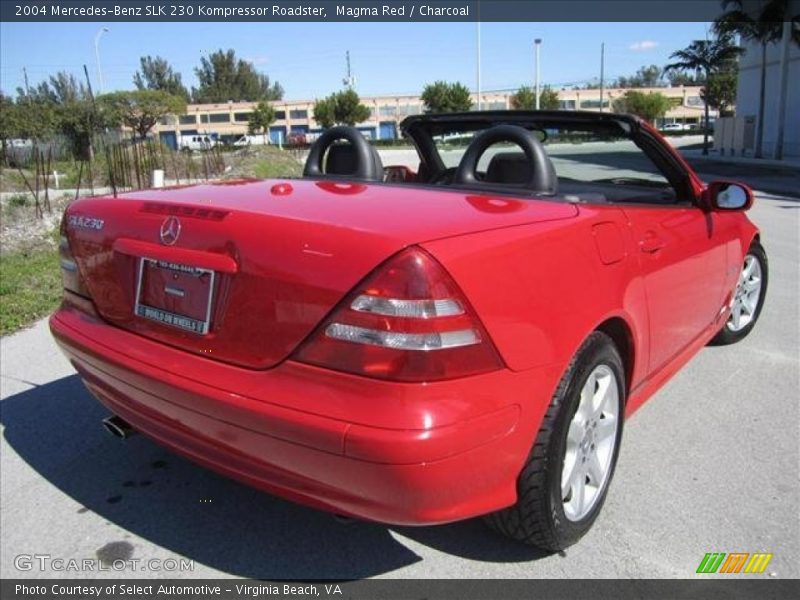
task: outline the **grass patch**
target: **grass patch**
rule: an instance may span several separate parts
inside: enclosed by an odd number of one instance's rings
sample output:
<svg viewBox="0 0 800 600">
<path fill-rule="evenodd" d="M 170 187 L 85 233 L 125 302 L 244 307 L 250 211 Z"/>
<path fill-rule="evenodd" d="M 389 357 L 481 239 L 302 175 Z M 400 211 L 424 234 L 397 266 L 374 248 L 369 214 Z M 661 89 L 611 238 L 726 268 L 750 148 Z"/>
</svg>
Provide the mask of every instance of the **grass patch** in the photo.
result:
<svg viewBox="0 0 800 600">
<path fill-rule="evenodd" d="M 52 312 L 59 304 L 62 294 L 62 284 L 59 266 L 58 249 L 38 249 L 28 252 L 23 252 L 4 255 L 0 260 L 0 335 L 6 335 L 30 324 Z"/>
<path fill-rule="evenodd" d="M 252 168 L 253 175 L 258 178 L 298 177 L 300 175 L 299 170 L 287 169 L 285 165 L 279 164 L 272 162 L 265 161 L 254 164 Z"/>
<path fill-rule="evenodd" d="M 252 177 L 261 178 L 296 178 L 302 175 L 302 165 L 290 151 L 278 149 L 272 146 L 254 146 L 238 153 L 225 155 L 225 159 L 231 170 L 226 174 L 226 178 Z"/>
</svg>

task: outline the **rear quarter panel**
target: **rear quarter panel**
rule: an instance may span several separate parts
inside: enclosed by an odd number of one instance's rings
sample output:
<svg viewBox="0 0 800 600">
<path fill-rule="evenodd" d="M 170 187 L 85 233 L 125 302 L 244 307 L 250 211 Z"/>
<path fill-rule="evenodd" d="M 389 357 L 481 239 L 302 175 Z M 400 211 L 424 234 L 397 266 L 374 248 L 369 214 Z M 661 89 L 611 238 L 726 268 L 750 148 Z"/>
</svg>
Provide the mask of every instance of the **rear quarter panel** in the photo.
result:
<svg viewBox="0 0 800 600">
<path fill-rule="evenodd" d="M 624 213 L 614 206 L 580 206 L 579 216 L 572 219 L 513 227 L 430 242 L 423 245 L 446 267 L 460 285 L 486 327 L 507 366 L 516 372 L 542 367 L 561 366 L 553 372 L 561 374 L 587 335 L 608 319 L 615 317 L 625 320 L 634 346 L 633 371 L 629 376 L 633 387 L 646 376 L 648 337 L 647 309 L 643 281 L 639 275 L 638 254 L 634 252 L 633 237 Z M 551 382 L 550 389 L 555 390 L 560 375 Z"/>
</svg>

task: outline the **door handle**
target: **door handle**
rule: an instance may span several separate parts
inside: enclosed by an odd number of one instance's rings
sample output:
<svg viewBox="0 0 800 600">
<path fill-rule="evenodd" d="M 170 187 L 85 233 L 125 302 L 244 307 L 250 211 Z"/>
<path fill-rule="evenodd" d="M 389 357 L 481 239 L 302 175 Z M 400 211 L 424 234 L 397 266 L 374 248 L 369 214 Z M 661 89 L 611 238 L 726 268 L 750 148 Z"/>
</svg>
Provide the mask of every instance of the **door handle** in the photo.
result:
<svg viewBox="0 0 800 600">
<path fill-rule="evenodd" d="M 641 251 L 652 254 L 657 252 L 665 247 L 666 243 L 653 231 L 645 232 L 644 238 L 639 243 Z"/>
</svg>

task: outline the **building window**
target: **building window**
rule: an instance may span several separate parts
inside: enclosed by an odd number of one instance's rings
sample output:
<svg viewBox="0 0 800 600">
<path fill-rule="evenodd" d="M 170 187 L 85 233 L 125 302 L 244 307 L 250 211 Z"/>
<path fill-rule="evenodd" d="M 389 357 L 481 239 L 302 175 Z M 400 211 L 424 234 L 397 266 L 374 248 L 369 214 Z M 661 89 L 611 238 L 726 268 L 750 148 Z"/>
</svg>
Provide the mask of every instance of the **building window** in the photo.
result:
<svg viewBox="0 0 800 600">
<path fill-rule="evenodd" d="M 690 96 L 686 98 L 686 106 L 695 107 L 701 107 L 704 105 L 702 97 L 698 96 Z"/>
<path fill-rule="evenodd" d="M 395 116 L 397 113 L 397 107 L 394 105 L 380 105 L 378 108 L 380 116 L 388 117 L 389 116 Z"/>
<path fill-rule="evenodd" d="M 285 120 L 286 118 L 286 112 L 282 110 L 280 111 L 275 111 L 275 119 L 278 120 Z"/>
<path fill-rule="evenodd" d="M 215 113 L 210 115 L 209 116 L 210 118 L 209 123 L 230 123 L 230 115 L 227 113 Z"/>
<path fill-rule="evenodd" d="M 414 115 L 423 113 L 421 105 L 406 104 L 408 105 L 399 106 L 398 111 L 398 115 L 404 116 L 405 115 Z"/>
<path fill-rule="evenodd" d="M 576 110 L 576 100 L 559 100 L 559 108 L 562 110 Z"/>
<path fill-rule="evenodd" d="M 190 115 L 181 115 L 179 118 L 179 122 L 181 125 L 192 124 L 196 124 L 197 122 L 195 113 Z"/>
<path fill-rule="evenodd" d="M 299 109 L 289 110 L 290 118 L 293 119 L 308 119 L 308 111 L 304 109 L 302 110 Z"/>
<path fill-rule="evenodd" d="M 251 112 L 237 112 L 239 113 L 234 113 L 234 120 L 238 122 L 248 122 L 253 113 Z"/>
<path fill-rule="evenodd" d="M 594 109 L 600 109 L 600 99 L 587 99 L 589 100 L 584 100 L 580 103 L 581 108 Z M 603 101 L 603 108 L 609 107 L 609 101 L 605 98 Z"/>
<path fill-rule="evenodd" d="M 496 101 L 494 102 L 482 103 L 482 109 L 487 110 L 505 110 L 507 107 L 505 101 Z"/>
</svg>

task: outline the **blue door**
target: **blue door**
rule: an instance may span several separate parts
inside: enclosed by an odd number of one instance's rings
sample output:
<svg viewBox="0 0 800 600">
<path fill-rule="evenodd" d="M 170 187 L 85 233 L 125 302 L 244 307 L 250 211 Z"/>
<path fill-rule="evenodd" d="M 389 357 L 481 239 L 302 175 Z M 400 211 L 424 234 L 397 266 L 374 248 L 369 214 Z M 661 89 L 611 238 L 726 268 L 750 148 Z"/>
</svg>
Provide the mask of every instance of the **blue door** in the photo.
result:
<svg viewBox="0 0 800 600">
<path fill-rule="evenodd" d="M 286 141 L 287 130 L 285 126 L 273 126 L 275 127 L 270 127 L 269 131 L 270 141 L 274 144 L 285 143 Z"/>
<path fill-rule="evenodd" d="M 173 150 L 177 150 L 177 136 L 176 132 L 172 131 L 159 132 L 159 138 L 161 142 L 168 147 Z"/>
<path fill-rule="evenodd" d="M 386 121 L 384 122 L 380 122 L 380 134 L 379 139 L 384 140 L 391 140 L 396 139 L 396 124 L 392 121 Z"/>
</svg>

